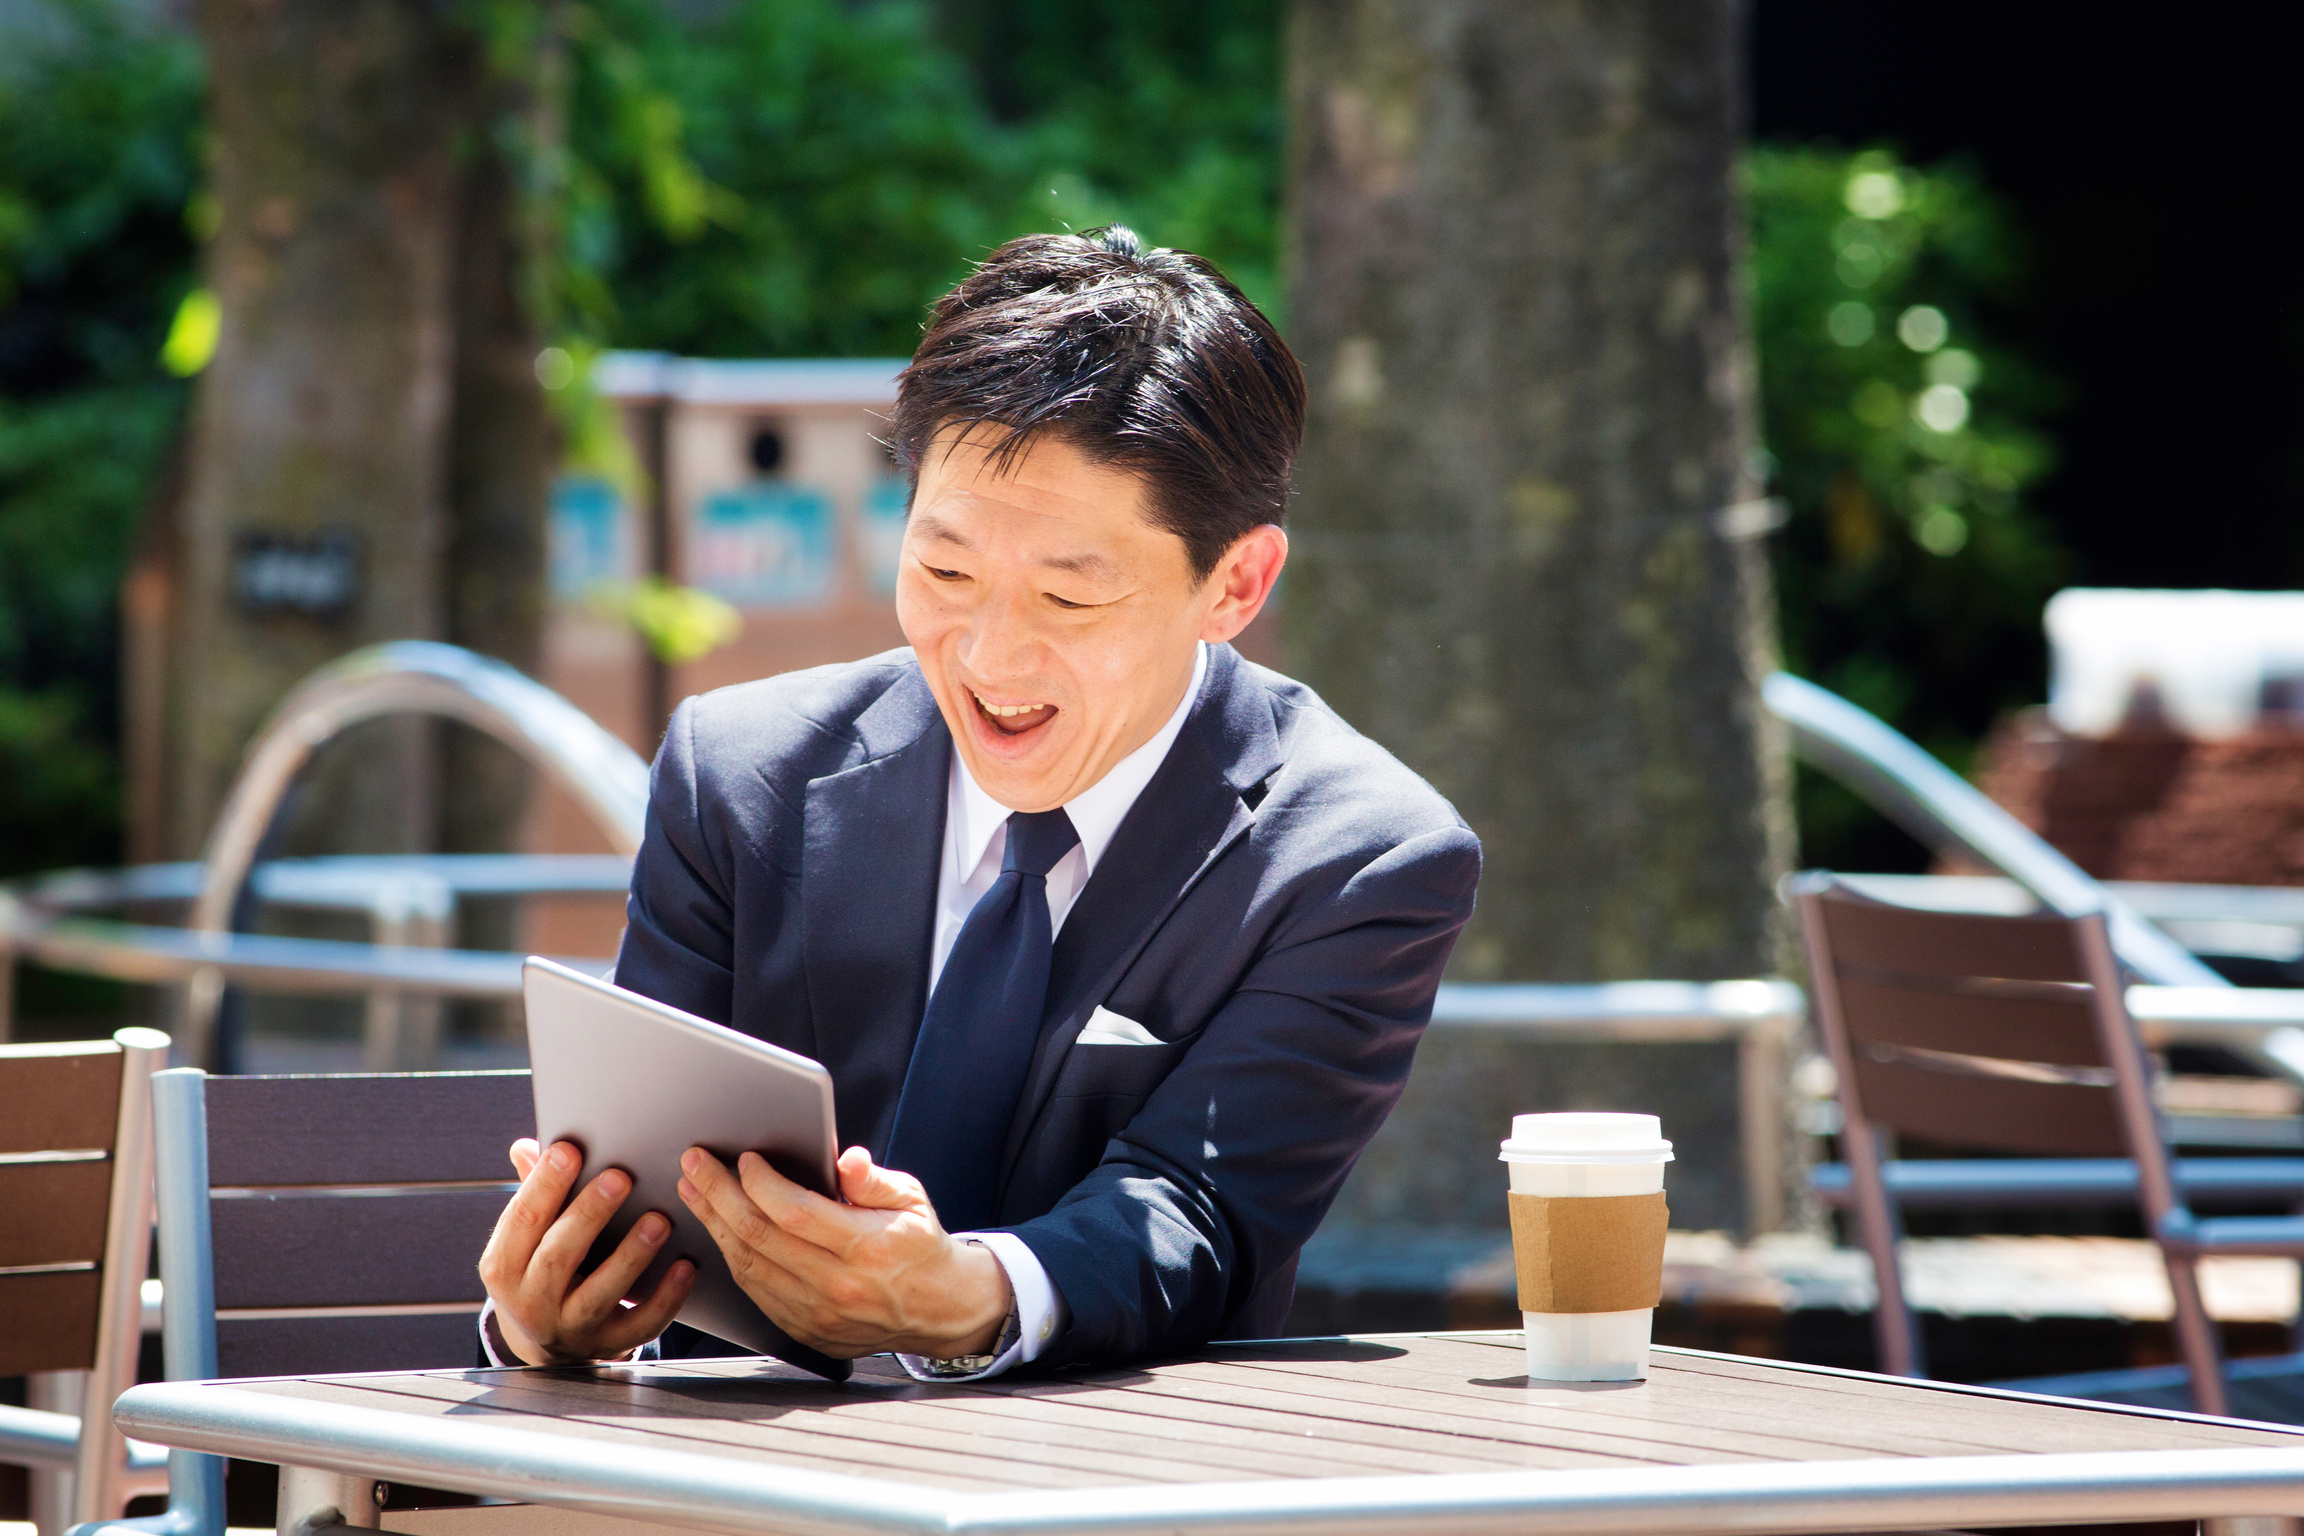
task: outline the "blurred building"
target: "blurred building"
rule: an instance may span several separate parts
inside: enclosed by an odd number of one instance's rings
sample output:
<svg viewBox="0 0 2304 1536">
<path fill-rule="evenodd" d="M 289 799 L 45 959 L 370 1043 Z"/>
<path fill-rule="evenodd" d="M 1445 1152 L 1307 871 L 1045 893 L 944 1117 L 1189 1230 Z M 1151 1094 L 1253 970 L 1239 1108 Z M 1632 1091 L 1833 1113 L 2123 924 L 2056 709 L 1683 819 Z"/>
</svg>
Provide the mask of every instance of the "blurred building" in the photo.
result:
<svg viewBox="0 0 2304 1536">
<path fill-rule="evenodd" d="M 2070 590 L 2052 600 L 2045 615 L 2054 660 L 2050 703 L 2002 722 L 1981 753 L 1976 777 L 1986 792 L 2093 875 L 2111 879 L 2271 886 L 2304 884 L 2304 593 Z"/>
</svg>

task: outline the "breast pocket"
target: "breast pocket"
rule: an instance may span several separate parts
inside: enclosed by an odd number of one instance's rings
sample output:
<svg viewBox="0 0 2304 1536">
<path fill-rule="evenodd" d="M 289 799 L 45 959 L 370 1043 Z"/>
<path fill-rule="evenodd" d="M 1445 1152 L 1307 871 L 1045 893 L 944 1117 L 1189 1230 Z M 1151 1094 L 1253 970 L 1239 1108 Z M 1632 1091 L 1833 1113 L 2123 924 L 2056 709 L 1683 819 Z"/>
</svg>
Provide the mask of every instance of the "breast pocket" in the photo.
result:
<svg viewBox="0 0 2304 1536">
<path fill-rule="evenodd" d="M 1113 1096 L 1143 1098 L 1151 1092 L 1182 1057 L 1186 1043 L 1162 1041 L 1138 1023 L 1099 1007 L 1094 1012 L 1073 1044 L 1058 1075 L 1054 1090 L 1056 1097 Z"/>
</svg>

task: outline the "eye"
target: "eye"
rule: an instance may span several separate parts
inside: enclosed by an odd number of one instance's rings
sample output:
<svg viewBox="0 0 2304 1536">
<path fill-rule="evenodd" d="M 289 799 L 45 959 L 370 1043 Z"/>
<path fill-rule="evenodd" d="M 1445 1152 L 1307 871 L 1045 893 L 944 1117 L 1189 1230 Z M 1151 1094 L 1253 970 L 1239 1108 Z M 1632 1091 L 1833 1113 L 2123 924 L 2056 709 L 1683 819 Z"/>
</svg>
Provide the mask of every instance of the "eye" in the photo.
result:
<svg viewBox="0 0 2304 1536">
<path fill-rule="evenodd" d="M 1053 604 L 1062 610 L 1081 610 L 1093 607 L 1098 605 L 1073 601 L 1051 593 L 1046 595 Z"/>
<path fill-rule="evenodd" d="M 956 570 L 933 567 L 922 561 L 922 568 L 938 580 L 949 582 L 953 582 L 967 579 L 965 573 Z"/>
</svg>

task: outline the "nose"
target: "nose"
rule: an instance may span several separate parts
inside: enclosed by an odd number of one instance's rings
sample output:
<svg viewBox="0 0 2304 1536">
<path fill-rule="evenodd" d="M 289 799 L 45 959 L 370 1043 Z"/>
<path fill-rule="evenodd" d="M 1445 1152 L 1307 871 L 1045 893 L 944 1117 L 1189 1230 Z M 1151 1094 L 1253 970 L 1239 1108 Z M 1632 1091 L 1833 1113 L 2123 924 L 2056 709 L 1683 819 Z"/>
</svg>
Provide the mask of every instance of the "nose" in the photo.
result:
<svg viewBox="0 0 2304 1536">
<path fill-rule="evenodd" d="M 969 624 L 961 660 L 987 686 L 1034 675 L 1041 670 L 1043 643 L 1028 600 L 1002 592 L 980 606 Z"/>
</svg>

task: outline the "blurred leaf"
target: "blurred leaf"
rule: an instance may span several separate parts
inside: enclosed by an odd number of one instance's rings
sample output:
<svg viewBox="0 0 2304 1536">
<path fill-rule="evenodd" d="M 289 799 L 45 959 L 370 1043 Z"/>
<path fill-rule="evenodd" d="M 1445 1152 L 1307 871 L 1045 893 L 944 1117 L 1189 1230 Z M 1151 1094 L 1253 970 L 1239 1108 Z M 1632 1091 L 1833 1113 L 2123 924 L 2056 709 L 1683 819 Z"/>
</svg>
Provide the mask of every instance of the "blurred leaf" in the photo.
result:
<svg viewBox="0 0 2304 1536">
<path fill-rule="evenodd" d="M 205 288 L 197 288 L 186 294 L 173 319 L 160 353 L 160 361 L 167 371 L 179 377 L 190 377 L 203 371 L 212 358 L 220 335 L 221 307 L 215 292 Z"/>
<path fill-rule="evenodd" d="M 603 586 L 591 594 L 590 605 L 604 615 L 623 619 L 638 631 L 658 659 L 672 665 L 696 660 L 738 637 L 743 624 L 737 609 L 716 596 L 653 576 L 627 586 Z"/>
</svg>

